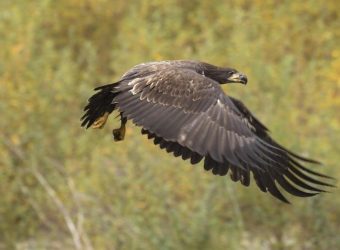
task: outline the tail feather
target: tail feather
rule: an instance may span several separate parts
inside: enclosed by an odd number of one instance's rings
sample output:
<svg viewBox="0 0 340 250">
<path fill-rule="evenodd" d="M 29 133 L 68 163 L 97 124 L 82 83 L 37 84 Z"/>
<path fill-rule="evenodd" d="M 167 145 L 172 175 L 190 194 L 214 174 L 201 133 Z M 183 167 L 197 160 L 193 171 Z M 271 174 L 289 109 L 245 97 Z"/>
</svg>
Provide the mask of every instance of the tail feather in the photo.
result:
<svg viewBox="0 0 340 250">
<path fill-rule="evenodd" d="M 89 98 L 88 103 L 85 107 L 84 109 L 85 113 L 81 118 L 82 123 L 81 124 L 82 127 L 89 128 L 97 119 L 101 117 L 106 113 L 110 113 L 116 108 L 116 104 L 112 100 L 120 93 L 115 88 L 119 82 L 115 83 L 109 84 L 95 88 L 98 92 Z"/>
</svg>

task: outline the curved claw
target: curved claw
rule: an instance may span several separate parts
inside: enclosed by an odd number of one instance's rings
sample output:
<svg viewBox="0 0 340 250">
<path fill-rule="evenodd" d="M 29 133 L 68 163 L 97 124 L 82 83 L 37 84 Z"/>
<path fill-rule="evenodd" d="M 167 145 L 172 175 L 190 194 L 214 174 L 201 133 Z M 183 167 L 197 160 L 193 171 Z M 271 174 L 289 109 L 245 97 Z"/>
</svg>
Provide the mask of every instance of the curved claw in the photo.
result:
<svg viewBox="0 0 340 250">
<path fill-rule="evenodd" d="M 125 135 L 125 125 L 121 126 L 120 128 L 116 129 L 115 129 L 112 131 L 114 139 L 114 141 L 122 141 L 124 139 Z"/>
<path fill-rule="evenodd" d="M 94 123 L 93 123 L 91 127 L 95 129 L 99 129 L 103 128 L 108 118 L 109 114 L 108 112 L 105 112 L 104 115 L 96 119 Z"/>
</svg>

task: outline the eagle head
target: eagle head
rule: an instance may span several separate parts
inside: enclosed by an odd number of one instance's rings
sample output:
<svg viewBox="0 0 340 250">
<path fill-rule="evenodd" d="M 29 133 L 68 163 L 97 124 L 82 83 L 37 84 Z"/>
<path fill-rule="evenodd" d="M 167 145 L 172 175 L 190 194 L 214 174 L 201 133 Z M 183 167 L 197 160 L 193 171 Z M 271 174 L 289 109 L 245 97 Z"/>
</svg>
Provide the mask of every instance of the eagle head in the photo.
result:
<svg viewBox="0 0 340 250">
<path fill-rule="evenodd" d="M 228 69 L 224 71 L 226 75 L 225 77 L 225 81 L 222 83 L 236 83 L 247 84 L 247 76 L 244 74 L 239 72 L 234 69 Z"/>
<path fill-rule="evenodd" d="M 247 84 L 247 76 L 244 74 L 237 71 L 236 69 L 223 67 L 219 67 L 208 64 L 204 64 L 204 75 L 216 81 L 221 84 L 232 83 L 236 83 Z"/>
</svg>

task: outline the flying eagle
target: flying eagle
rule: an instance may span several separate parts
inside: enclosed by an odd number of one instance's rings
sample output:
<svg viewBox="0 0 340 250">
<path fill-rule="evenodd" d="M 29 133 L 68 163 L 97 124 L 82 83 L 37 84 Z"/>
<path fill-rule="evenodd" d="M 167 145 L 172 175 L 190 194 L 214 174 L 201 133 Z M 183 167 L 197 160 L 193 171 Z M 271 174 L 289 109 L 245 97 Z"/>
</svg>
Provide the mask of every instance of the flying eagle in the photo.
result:
<svg viewBox="0 0 340 250">
<path fill-rule="evenodd" d="M 121 119 L 121 127 L 113 130 L 114 141 L 124 140 L 126 122 L 130 119 L 133 123 L 142 128 L 141 132 L 167 152 L 172 152 L 175 157 L 181 156 L 183 160 L 190 159 L 191 164 L 196 164 L 203 160 L 205 170 L 211 170 L 214 175 L 226 176 L 229 171 L 232 182 L 240 181 L 244 186 L 250 185 L 250 172 L 261 191 L 269 193 L 283 202 L 289 203 L 278 188 L 278 185 L 292 195 L 303 197 L 313 196 L 323 191 L 320 186 L 333 186 L 321 179 L 329 177 L 306 168 L 302 163 L 319 163 L 313 160 L 297 155 L 280 145 L 271 138 L 266 127 L 255 117 L 241 101 L 226 95 L 221 88 L 221 84 L 230 83 L 247 84 L 247 76 L 232 68 L 218 67 L 204 62 L 183 60 L 142 63 L 135 66 L 124 74 L 118 82 L 95 88 L 96 92 L 88 101 L 82 120 L 82 127 L 102 128 L 110 114 L 115 110 L 119 111 Z"/>
</svg>

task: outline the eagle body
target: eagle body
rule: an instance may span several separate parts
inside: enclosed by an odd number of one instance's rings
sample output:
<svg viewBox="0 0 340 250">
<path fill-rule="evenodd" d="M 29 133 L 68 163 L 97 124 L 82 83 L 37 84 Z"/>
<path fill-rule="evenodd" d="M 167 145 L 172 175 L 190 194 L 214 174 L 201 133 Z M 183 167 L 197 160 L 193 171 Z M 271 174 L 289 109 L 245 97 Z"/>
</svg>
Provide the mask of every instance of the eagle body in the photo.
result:
<svg viewBox="0 0 340 250">
<path fill-rule="evenodd" d="M 250 185 L 251 173 L 260 191 L 268 192 L 280 200 L 288 203 L 280 188 L 295 196 L 303 197 L 312 196 L 322 192 L 321 186 L 331 186 L 321 178 L 330 178 L 307 168 L 302 163 L 317 163 L 316 161 L 302 157 L 286 149 L 271 138 L 267 129 L 248 109 L 241 101 L 226 95 L 221 88 L 221 84 L 230 83 L 247 83 L 247 77 L 233 68 L 218 67 L 204 62 L 184 60 L 153 62 L 136 65 L 124 74 L 118 82 L 96 88 L 97 92 L 89 100 L 82 118 L 82 127 L 102 127 L 105 123 L 107 116 L 115 110 L 120 112 L 122 124 L 120 128 L 113 131 L 115 140 L 120 140 L 124 138 L 125 122 L 131 119 L 133 123 L 142 128 L 141 133 L 145 134 L 163 149 L 177 157 L 181 156 L 183 160 L 189 160 L 193 165 L 203 161 L 205 170 L 211 170 L 213 174 L 222 176 L 230 173 L 231 179 L 235 182 L 239 181 L 245 186 Z"/>
</svg>

